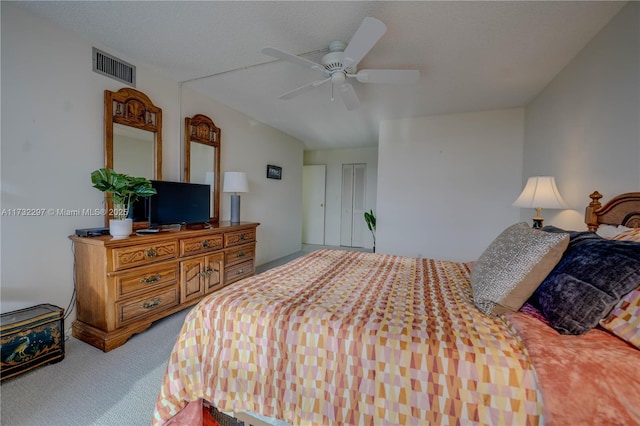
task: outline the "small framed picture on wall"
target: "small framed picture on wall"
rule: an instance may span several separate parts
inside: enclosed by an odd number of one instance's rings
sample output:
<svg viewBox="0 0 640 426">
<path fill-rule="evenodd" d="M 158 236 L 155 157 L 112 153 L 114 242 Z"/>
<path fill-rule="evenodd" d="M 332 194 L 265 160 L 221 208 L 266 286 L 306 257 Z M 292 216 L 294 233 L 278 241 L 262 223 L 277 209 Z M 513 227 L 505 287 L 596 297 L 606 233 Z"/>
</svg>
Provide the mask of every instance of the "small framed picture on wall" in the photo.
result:
<svg viewBox="0 0 640 426">
<path fill-rule="evenodd" d="M 267 165 L 267 178 L 272 179 L 276 179 L 280 180 L 282 177 L 282 167 L 277 166 L 273 165 Z"/>
</svg>

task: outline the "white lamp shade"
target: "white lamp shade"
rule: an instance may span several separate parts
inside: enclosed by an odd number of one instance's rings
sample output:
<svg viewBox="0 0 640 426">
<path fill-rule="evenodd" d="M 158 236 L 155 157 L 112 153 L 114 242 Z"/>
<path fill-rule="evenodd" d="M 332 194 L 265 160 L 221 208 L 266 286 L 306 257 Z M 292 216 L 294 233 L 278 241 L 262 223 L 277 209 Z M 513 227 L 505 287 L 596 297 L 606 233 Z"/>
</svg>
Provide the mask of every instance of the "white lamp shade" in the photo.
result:
<svg viewBox="0 0 640 426">
<path fill-rule="evenodd" d="M 247 178 L 245 172 L 224 172 L 223 192 L 248 192 L 248 183 Z"/>
<path fill-rule="evenodd" d="M 520 195 L 513 204 L 514 207 L 527 208 L 566 209 L 567 205 L 561 196 L 557 188 L 554 176 L 538 176 L 529 178 L 525 187 Z"/>
</svg>

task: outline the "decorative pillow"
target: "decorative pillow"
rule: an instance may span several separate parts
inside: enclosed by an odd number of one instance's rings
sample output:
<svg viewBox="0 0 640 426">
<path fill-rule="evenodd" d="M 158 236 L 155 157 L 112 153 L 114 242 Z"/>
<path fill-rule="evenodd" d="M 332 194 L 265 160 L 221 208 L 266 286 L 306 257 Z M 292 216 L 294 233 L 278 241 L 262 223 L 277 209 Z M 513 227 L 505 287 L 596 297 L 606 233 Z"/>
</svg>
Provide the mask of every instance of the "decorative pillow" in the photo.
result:
<svg viewBox="0 0 640 426">
<path fill-rule="evenodd" d="M 598 227 L 596 232 L 598 235 L 604 238 L 612 239 L 621 233 L 630 229 L 632 229 L 622 225 L 611 225 L 603 224 Z"/>
<path fill-rule="evenodd" d="M 628 342 L 640 349 L 640 287 L 637 288 L 626 295 L 625 295 L 609 314 L 606 318 L 600 321 L 600 325 L 615 335 Z"/>
<path fill-rule="evenodd" d="M 592 232 L 571 233 L 571 241 L 562 259 L 534 293 L 530 301 L 541 310 L 555 329 L 563 334 L 581 334 L 596 326 L 600 320 L 605 317 L 623 296 L 635 288 L 640 280 L 640 244 L 632 242 L 605 240 Z"/>
<path fill-rule="evenodd" d="M 631 241 L 640 242 L 640 228 L 631 228 L 618 234 L 616 236 L 612 238 L 613 240 L 622 241 Z"/>
<path fill-rule="evenodd" d="M 471 283 L 475 305 L 484 313 L 488 315 L 497 315 L 509 311 L 517 311 L 525 302 L 559 261 L 569 242 L 569 235 L 565 233 L 549 233 L 530 228 L 525 222 L 511 226 L 503 231 L 487 248 L 478 259 L 472 270 Z"/>
</svg>

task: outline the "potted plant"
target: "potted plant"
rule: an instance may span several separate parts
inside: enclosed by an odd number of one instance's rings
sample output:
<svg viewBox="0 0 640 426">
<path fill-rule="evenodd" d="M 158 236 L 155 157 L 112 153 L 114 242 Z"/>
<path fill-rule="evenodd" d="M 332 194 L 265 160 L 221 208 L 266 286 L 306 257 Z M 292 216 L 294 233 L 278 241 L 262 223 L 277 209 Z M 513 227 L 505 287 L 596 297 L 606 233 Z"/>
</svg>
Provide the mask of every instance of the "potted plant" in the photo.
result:
<svg viewBox="0 0 640 426">
<path fill-rule="evenodd" d="M 373 251 L 375 254 L 375 238 L 376 222 L 376 218 L 372 209 L 371 208 L 369 212 L 364 212 L 364 218 L 369 230 L 371 231 L 373 238 Z"/>
<path fill-rule="evenodd" d="M 102 168 L 91 172 L 91 180 L 94 188 L 108 194 L 107 198 L 111 199 L 113 206 L 113 210 L 108 213 L 114 217 L 110 219 L 109 230 L 111 235 L 115 237 L 126 237 L 132 233 L 132 219 L 128 218 L 130 208 L 132 203 L 141 198 L 147 197 L 156 194 L 156 190 L 152 187 L 151 181 L 143 177 L 134 177 L 124 174 L 118 173 L 110 169 Z"/>
</svg>

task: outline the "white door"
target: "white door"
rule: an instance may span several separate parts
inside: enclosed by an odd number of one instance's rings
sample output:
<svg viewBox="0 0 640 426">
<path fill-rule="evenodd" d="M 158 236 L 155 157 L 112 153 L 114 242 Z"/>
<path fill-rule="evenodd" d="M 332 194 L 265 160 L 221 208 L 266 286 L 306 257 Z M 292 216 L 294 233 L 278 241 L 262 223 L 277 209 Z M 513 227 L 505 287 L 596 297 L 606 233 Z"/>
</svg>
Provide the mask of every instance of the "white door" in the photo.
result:
<svg viewBox="0 0 640 426">
<path fill-rule="evenodd" d="M 342 173 L 341 209 L 341 229 L 340 246 L 351 246 L 351 232 L 353 220 L 353 164 L 343 164 Z"/>
<path fill-rule="evenodd" d="M 354 164 L 353 189 L 353 198 L 352 247 L 364 247 L 364 232 L 366 228 L 366 223 L 364 219 L 365 199 L 366 169 L 366 164 Z"/>
<path fill-rule="evenodd" d="M 341 214 L 341 236 L 340 243 L 343 246 L 358 247 L 364 247 L 364 231 L 365 227 L 364 216 L 366 175 L 366 164 L 343 164 L 342 177 Z"/>
<path fill-rule="evenodd" d="M 326 165 L 305 165 L 303 168 L 303 218 L 302 243 L 307 244 L 324 245 L 325 223 L 325 191 L 326 169 Z"/>
</svg>

